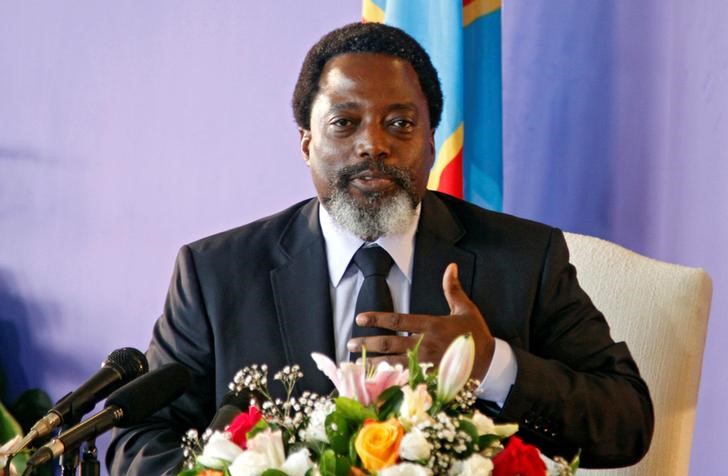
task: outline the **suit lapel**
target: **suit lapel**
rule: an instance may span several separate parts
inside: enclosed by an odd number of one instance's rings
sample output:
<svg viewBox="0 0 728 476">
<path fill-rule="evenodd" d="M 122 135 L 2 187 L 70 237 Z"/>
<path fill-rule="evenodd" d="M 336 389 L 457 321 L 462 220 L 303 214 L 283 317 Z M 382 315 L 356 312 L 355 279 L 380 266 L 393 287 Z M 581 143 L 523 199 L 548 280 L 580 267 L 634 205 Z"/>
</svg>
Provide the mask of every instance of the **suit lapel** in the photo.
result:
<svg viewBox="0 0 728 476">
<path fill-rule="evenodd" d="M 335 360 L 335 348 L 333 334 L 333 316 L 329 288 L 329 279 L 325 246 L 318 219 L 318 200 L 311 200 L 295 215 L 282 235 L 279 245 L 285 257 L 284 264 L 271 271 L 271 280 L 285 355 L 289 364 L 299 364 L 305 376 L 304 385 L 306 389 L 322 394 L 328 393 L 333 387 L 326 377 L 318 370 L 310 356 L 310 352 L 320 352 Z M 442 290 L 442 275 L 447 265 L 452 262 L 458 263 L 460 281 L 466 293 L 471 295 L 475 257 L 469 252 L 455 245 L 465 234 L 464 229 L 445 204 L 434 193 L 427 193 L 423 201 L 421 216 L 416 238 L 410 305 L 410 312 L 414 314 L 448 315 L 450 311 Z"/>
<path fill-rule="evenodd" d="M 410 312 L 416 314 L 449 315 L 449 308 L 442 289 L 442 277 L 445 269 L 450 262 L 458 263 L 459 277 L 463 288 L 467 295 L 471 294 L 475 257 L 469 252 L 455 245 L 465 234 L 465 230 L 444 203 L 433 193 L 427 193 L 422 203 L 422 210 L 415 243 L 413 278 L 410 300 Z"/>
<path fill-rule="evenodd" d="M 271 272 L 271 280 L 284 349 L 289 364 L 299 364 L 304 374 L 303 388 L 325 395 L 333 388 L 326 377 L 316 367 L 310 356 L 310 352 L 319 352 L 335 359 L 332 309 L 330 300 L 329 281 L 324 241 L 320 229 L 318 218 L 318 201 L 314 199 L 307 203 L 293 219 L 283 234 L 279 244 L 287 259 L 285 263 Z"/>
</svg>

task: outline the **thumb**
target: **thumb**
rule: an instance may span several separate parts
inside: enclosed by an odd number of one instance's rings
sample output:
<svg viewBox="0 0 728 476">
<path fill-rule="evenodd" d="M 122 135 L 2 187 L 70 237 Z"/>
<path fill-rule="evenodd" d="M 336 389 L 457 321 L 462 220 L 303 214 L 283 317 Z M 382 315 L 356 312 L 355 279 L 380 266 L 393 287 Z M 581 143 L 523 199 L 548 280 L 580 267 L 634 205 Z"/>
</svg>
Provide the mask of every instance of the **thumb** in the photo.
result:
<svg viewBox="0 0 728 476">
<path fill-rule="evenodd" d="M 451 314 L 462 314 L 470 307 L 471 301 L 462 289 L 458 276 L 458 266 L 454 263 L 450 263 L 445 270 L 443 277 L 443 288 L 444 294 L 450 308 Z"/>
</svg>

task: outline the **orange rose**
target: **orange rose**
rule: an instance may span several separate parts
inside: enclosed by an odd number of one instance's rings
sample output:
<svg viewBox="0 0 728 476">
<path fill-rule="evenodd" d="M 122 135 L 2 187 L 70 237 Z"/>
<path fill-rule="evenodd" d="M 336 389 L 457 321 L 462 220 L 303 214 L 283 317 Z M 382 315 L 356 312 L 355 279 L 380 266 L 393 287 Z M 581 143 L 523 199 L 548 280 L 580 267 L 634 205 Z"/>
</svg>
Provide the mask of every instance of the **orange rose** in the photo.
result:
<svg viewBox="0 0 728 476">
<path fill-rule="evenodd" d="M 373 472 L 394 465 L 397 461 L 399 453 L 399 445 L 404 433 L 404 429 L 397 420 L 393 418 L 385 422 L 379 422 L 375 420 L 366 420 L 355 441 L 355 448 L 358 455 L 361 459 L 366 470 Z"/>
</svg>

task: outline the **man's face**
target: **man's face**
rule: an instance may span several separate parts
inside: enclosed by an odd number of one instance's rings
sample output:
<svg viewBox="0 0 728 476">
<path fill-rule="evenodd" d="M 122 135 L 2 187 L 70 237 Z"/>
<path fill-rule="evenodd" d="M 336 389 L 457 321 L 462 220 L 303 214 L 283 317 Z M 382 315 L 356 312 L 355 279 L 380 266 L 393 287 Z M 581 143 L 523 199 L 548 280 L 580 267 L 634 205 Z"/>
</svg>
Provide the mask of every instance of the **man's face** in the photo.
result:
<svg viewBox="0 0 728 476">
<path fill-rule="evenodd" d="M 392 56 L 365 53 L 340 55 L 329 61 L 324 69 L 319 82 L 320 89 L 312 105 L 310 130 L 301 130 L 301 146 L 304 157 L 311 170 L 314 185 L 321 201 L 337 222 L 355 217 L 357 221 L 373 218 L 380 221 L 396 222 L 400 219 L 378 215 L 401 215 L 405 202 L 410 213 L 421 200 L 425 192 L 428 175 L 434 159 L 434 139 L 430 124 L 427 102 L 414 69 L 408 62 Z M 374 239 L 393 230 L 386 224 L 353 231 L 364 239 Z"/>
</svg>

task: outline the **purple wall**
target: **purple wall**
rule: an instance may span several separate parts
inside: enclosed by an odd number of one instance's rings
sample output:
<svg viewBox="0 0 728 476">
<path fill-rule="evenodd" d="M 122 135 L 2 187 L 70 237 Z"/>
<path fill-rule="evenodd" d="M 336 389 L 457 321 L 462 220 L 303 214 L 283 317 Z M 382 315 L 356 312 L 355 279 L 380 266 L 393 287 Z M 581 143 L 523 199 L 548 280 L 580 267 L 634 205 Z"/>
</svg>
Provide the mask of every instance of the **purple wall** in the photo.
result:
<svg viewBox="0 0 728 476">
<path fill-rule="evenodd" d="M 266 215 L 313 193 L 300 153 L 288 103 L 297 70 L 307 48 L 325 31 L 359 17 L 359 1 L 296 2 L 55 2 L 6 0 L 0 4 L 0 364 L 12 377 L 8 391 L 11 397 L 28 386 L 42 386 L 57 398 L 92 373 L 110 349 L 129 345 L 144 348 L 164 297 L 176 250 L 185 242 Z M 705 358 L 691 475 L 720 474 L 717 458 L 728 417 L 722 402 L 728 399 L 728 373 L 719 346 L 728 336 L 723 318 L 728 302 L 722 292 L 728 280 L 728 191 L 728 126 L 728 8 L 722 0 L 705 0 L 701 6 L 673 0 L 630 2 L 562 0 L 542 2 L 504 1 L 504 161 L 507 210 L 569 229 L 605 237 L 656 258 L 706 268 L 714 278 L 715 296 Z"/>
<path fill-rule="evenodd" d="M 728 3 L 721 0 L 694 2 L 647 0 L 635 2 L 563 0 L 546 2 L 504 1 L 504 201 L 506 211 L 554 224 L 568 230 L 600 236 L 655 258 L 706 269 L 713 277 L 714 295 L 703 368 L 690 474 L 697 476 L 726 473 L 717 456 L 725 450 L 724 432 L 728 424 L 728 395 L 725 345 L 728 329 L 724 316 L 728 310 L 728 174 Z"/>
<path fill-rule="evenodd" d="M 109 351 L 122 346 L 147 347 L 153 322 L 161 310 L 176 251 L 184 243 L 273 212 L 314 193 L 298 148 L 297 133 L 288 102 L 303 56 L 312 43 L 331 28 L 360 18 L 360 4 L 331 1 L 314 9 L 310 2 L 195 2 L 191 1 L 137 2 L 31 2 L 20 0 L 0 2 L 0 363 L 11 378 L 7 392 L 11 398 L 30 386 L 41 386 L 57 399 L 92 374 Z"/>
</svg>

